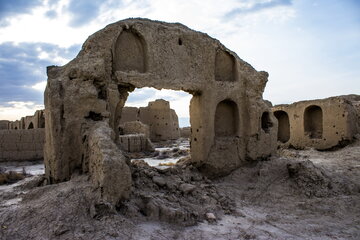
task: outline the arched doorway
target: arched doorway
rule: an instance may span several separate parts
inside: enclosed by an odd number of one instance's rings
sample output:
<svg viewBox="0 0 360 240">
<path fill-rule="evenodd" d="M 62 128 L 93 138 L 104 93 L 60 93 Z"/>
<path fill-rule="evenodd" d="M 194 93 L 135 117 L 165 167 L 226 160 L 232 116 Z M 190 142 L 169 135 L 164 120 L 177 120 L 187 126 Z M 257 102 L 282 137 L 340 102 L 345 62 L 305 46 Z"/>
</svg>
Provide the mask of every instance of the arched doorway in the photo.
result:
<svg viewBox="0 0 360 240">
<path fill-rule="evenodd" d="M 283 143 L 286 143 L 290 138 L 290 126 L 288 114 L 284 111 L 280 110 L 279 111 L 275 111 L 274 114 L 278 121 L 278 129 L 277 140 Z"/>
<path fill-rule="evenodd" d="M 31 122 L 28 127 L 27 129 L 33 129 L 34 127 L 33 123 Z"/>
<path fill-rule="evenodd" d="M 236 136 L 237 135 L 239 122 L 238 115 L 238 108 L 236 103 L 231 100 L 222 100 L 217 106 L 215 114 L 215 124 L 214 122 L 215 130 L 215 136 L 218 137 Z"/>
<path fill-rule="evenodd" d="M 269 133 L 270 132 L 270 128 L 274 125 L 273 124 L 271 121 L 269 112 L 263 112 L 261 119 L 261 125 L 262 131 L 263 129 L 265 133 Z"/>
<path fill-rule="evenodd" d="M 309 136 L 309 138 L 316 139 L 322 138 L 323 130 L 323 115 L 321 107 L 314 105 L 313 105 L 306 108 L 304 114 L 304 127 L 305 135 Z"/>
</svg>

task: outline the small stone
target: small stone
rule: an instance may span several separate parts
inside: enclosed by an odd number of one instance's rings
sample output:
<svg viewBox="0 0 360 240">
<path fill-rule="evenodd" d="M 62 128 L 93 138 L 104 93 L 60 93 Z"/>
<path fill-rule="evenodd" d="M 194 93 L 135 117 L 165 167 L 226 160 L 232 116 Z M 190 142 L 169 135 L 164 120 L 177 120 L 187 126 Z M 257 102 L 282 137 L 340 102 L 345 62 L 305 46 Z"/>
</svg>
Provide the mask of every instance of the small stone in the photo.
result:
<svg viewBox="0 0 360 240">
<path fill-rule="evenodd" d="M 215 222 L 216 220 L 216 218 L 214 214 L 209 212 L 208 214 L 207 212 L 205 216 L 207 221 L 210 222 Z"/>
<path fill-rule="evenodd" d="M 182 191 L 185 194 L 191 193 L 196 187 L 197 186 L 190 184 L 185 183 L 181 184 L 179 188 L 181 192 Z"/>
<path fill-rule="evenodd" d="M 166 183 L 165 179 L 163 178 L 158 176 L 154 176 L 152 179 L 152 181 L 156 184 L 161 187 L 165 185 Z"/>
</svg>

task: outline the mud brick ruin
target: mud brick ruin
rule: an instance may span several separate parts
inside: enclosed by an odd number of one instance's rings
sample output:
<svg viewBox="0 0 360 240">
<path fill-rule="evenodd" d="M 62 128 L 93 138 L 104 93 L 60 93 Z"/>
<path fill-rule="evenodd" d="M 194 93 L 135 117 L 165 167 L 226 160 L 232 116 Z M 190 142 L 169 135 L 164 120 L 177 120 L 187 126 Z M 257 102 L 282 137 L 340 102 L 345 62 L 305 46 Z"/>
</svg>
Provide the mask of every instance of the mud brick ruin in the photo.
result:
<svg viewBox="0 0 360 240">
<path fill-rule="evenodd" d="M 176 139 L 180 138 L 180 132 L 179 128 L 178 117 L 176 113 L 173 109 L 170 109 L 170 105 L 168 101 L 161 99 L 151 102 L 149 102 L 147 107 L 142 107 L 138 108 L 134 107 L 123 107 L 121 117 L 120 124 L 133 121 L 139 121 L 149 126 L 150 136 L 151 141 L 156 141 Z"/>
<path fill-rule="evenodd" d="M 360 133 L 360 96 L 356 95 L 332 97 L 324 99 L 297 102 L 289 105 L 278 105 L 273 108 L 274 115 L 278 120 L 278 141 L 286 145 L 298 148 L 313 147 L 321 150 L 330 149 L 337 146 L 343 146 L 352 141 L 357 133 Z"/>
<path fill-rule="evenodd" d="M 7 129 L 31 129 L 44 128 L 45 126 L 44 110 L 37 110 L 33 116 L 29 116 L 23 117 L 19 120 L 14 121 L 10 121 L 9 120 Z"/>
<path fill-rule="evenodd" d="M 33 116 L 29 116 L 23 117 L 19 120 L 13 121 L 8 121 L 4 120 L 0 121 L 0 162 L 5 161 L 26 161 L 39 160 L 43 159 L 43 149 L 45 137 L 45 125 L 44 110 L 37 110 Z"/>
<path fill-rule="evenodd" d="M 44 154 L 46 176 L 51 183 L 69 180 L 72 173 L 78 171 L 90 174 L 93 183 L 100 190 L 103 198 L 113 203 L 129 196 L 131 185 L 131 173 L 121 151 L 116 143 L 119 137 L 118 127 L 121 122 L 123 108 L 129 93 L 136 88 L 149 87 L 160 89 L 182 90 L 193 95 L 190 105 L 191 141 L 191 161 L 211 177 L 226 174 L 242 165 L 248 161 L 266 157 L 273 153 L 277 144 L 276 138 L 277 122 L 268 104 L 261 98 L 269 75 L 265 72 L 258 72 L 219 42 L 205 34 L 194 31 L 180 24 L 172 24 L 142 19 L 129 19 L 109 25 L 88 38 L 77 57 L 63 67 L 52 66 L 47 68 L 48 80 L 45 96 L 46 141 Z"/>
</svg>

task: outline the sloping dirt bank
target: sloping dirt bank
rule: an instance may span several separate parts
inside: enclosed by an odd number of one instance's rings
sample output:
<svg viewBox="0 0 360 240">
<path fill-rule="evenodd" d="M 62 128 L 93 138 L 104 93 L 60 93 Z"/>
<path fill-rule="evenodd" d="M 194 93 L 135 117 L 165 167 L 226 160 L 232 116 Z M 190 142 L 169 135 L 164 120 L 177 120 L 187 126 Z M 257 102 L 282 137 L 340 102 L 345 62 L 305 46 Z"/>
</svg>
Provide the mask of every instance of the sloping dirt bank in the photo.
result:
<svg viewBox="0 0 360 240">
<path fill-rule="evenodd" d="M 16 187 L 0 191 L 0 239 L 360 239 L 360 143 L 357 142 L 340 150 L 328 152 L 321 152 L 314 150 L 279 150 L 279 155 L 269 160 L 251 164 L 234 172 L 227 177 L 211 181 L 203 176 L 192 167 L 179 166 L 168 170 L 151 168 L 141 162 L 136 163 L 132 168 L 134 182 L 131 200 L 124 202 L 115 209 L 104 203 L 98 203 L 92 189 L 85 176 L 74 176 L 71 181 L 49 186 L 41 186 L 41 177 L 28 178 L 18 183 Z"/>
</svg>

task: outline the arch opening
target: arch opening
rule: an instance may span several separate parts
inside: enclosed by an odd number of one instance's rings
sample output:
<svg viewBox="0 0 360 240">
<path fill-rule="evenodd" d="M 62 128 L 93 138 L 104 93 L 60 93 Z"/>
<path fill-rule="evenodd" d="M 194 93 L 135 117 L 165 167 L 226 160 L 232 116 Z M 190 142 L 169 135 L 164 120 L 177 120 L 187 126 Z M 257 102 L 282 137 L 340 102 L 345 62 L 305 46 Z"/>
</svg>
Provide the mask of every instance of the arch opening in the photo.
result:
<svg viewBox="0 0 360 240">
<path fill-rule="evenodd" d="M 130 92 L 125 102 L 119 104 L 115 114 L 117 117 L 116 123 L 114 127 L 118 129 L 118 138 L 117 143 L 131 161 L 143 160 L 153 167 L 167 167 L 175 164 L 181 159 L 190 157 L 190 143 L 191 133 L 189 107 L 192 95 L 186 92 L 165 89 L 159 90 L 148 87 L 137 88 L 132 92 Z"/>
<path fill-rule="evenodd" d="M 33 123 L 31 122 L 28 127 L 27 129 L 33 129 L 34 127 Z"/>
<path fill-rule="evenodd" d="M 236 103 L 229 99 L 219 102 L 216 108 L 214 124 L 215 132 L 215 137 L 221 137 L 236 136 L 238 131 L 239 120 L 238 117 L 238 108 Z"/>
<path fill-rule="evenodd" d="M 318 139 L 322 138 L 323 132 L 323 115 L 321 107 L 314 105 L 306 108 L 304 114 L 304 127 L 305 135 L 312 139 Z"/>
<path fill-rule="evenodd" d="M 280 111 L 275 111 L 274 114 L 278 121 L 278 127 L 277 140 L 283 143 L 285 143 L 289 141 L 290 137 L 290 124 L 288 115 L 285 111 L 279 110 Z"/>
<path fill-rule="evenodd" d="M 261 125 L 262 131 L 263 129 L 265 133 L 269 133 L 270 132 L 270 128 L 274 125 L 273 124 L 271 121 L 269 112 L 263 112 L 262 116 L 261 117 Z"/>
</svg>

